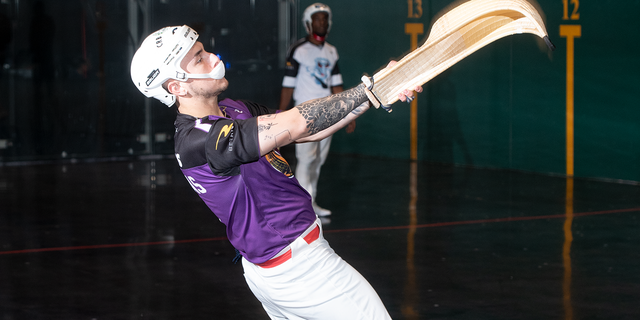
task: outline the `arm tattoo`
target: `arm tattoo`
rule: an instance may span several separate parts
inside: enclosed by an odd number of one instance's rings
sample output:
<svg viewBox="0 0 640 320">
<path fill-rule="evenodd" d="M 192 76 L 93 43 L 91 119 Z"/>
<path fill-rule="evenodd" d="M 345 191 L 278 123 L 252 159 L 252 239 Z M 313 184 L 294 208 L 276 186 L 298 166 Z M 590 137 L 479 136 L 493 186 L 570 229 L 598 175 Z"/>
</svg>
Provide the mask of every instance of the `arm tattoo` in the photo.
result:
<svg viewBox="0 0 640 320">
<path fill-rule="evenodd" d="M 265 130 L 269 130 L 274 125 L 278 123 L 268 123 L 266 124 L 259 124 L 258 127 L 258 131 L 259 133 Z"/>
<path fill-rule="evenodd" d="M 289 143 L 293 142 L 293 139 L 291 137 L 291 133 L 288 131 L 290 130 L 285 130 L 280 133 L 276 134 L 275 140 L 276 144 L 275 148 L 279 148 L 282 146 L 278 144 L 278 140 L 280 137 L 284 137 L 284 140 L 282 141 L 286 142 L 282 145 L 290 144 Z"/>
<path fill-rule="evenodd" d="M 365 112 L 366 110 L 367 105 L 364 105 L 369 103 L 368 99 L 365 103 L 361 104 L 352 111 L 350 112 L 353 114 L 357 116 L 358 116 Z"/>
<path fill-rule="evenodd" d="M 364 102 L 368 101 L 363 84 L 361 84 L 356 87 L 328 97 L 312 100 L 304 103 L 296 107 L 300 113 L 306 120 L 306 126 L 310 136 L 325 129 L 336 123 L 352 112 L 362 112 L 361 107 L 358 111 L 354 110 Z"/>
</svg>

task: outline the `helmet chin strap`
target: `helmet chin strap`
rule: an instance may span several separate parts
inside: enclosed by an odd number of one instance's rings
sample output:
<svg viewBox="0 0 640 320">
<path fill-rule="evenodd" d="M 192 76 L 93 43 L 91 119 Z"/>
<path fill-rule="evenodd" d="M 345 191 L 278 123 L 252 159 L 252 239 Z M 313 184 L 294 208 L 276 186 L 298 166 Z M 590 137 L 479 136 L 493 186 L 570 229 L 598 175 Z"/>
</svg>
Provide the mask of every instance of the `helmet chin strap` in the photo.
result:
<svg viewBox="0 0 640 320">
<path fill-rule="evenodd" d="M 325 36 L 320 36 L 315 33 L 312 33 L 312 37 L 317 41 L 322 42 L 324 42 L 326 38 L 326 34 Z"/>
<path fill-rule="evenodd" d="M 186 80 L 190 78 L 197 79 L 206 79 L 204 78 L 219 79 L 217 80 L 224 78 L 225 74 L 225 70 L 224 63 L 220 60 L 216 67 L 209 73 L 205 74 L 185 74 L 186 78 L 183 80 Z"/>
</svg>

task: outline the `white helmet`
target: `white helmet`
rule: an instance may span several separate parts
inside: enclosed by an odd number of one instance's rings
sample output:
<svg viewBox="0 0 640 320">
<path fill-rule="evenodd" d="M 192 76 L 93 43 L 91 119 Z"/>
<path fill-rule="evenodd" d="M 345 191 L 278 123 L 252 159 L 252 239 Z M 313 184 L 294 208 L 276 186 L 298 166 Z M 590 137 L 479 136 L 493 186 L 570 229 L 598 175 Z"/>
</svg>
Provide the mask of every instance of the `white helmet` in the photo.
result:
<svg viewBox="0 0 640 320">
<path fill-rule="evenodd" d="M 326 12 L 328 15 L 328 24 L 327 33 L 330 31 L 332 22 L 332 16 L 331 9 L 326 5 L 322 3 L 314 3 L 305 9 L 303 13 L 303 23 L 305 27 L 308 34 L 312 34 L 311 22 L 312 24 L 312 15 L 318 12 Z"/>
<path fill-rule="evenodd" d="M 156 98 L 170 107 L 175 103 L 176 97 L 163 88 L 162 84 L 171 78 L 181 81 L 186 81 L 190 78 L 205 78 L 222 79 L 225 74 L 224 63 L 220 62 L 209 74 L 189 74 L 180 67 L 181 61 L 197 40 L 199 34 L 185 24 L 184 26 L 165 27 L 153 33 L 146 38 L 134 55 L 131 64 L 131 78 L 135 85 L 145 96 Z"/>
</svg>

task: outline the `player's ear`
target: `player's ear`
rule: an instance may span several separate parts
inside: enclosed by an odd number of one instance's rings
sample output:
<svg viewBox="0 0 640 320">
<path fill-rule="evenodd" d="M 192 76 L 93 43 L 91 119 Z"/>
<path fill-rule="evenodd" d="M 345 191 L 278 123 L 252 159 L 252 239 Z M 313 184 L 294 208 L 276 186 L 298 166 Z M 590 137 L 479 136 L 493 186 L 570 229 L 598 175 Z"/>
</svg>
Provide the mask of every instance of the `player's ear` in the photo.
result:
<svg viewBox="0 0 640 320">
<path fill-rule="evenodd" d="M 177 96 L 183 96 L 187 93 L 187 89 L 183 86 L 183 82 L 175 80 L 168 80 L 165 84 L 165 89 L 170 93 Z"/>
</svg>

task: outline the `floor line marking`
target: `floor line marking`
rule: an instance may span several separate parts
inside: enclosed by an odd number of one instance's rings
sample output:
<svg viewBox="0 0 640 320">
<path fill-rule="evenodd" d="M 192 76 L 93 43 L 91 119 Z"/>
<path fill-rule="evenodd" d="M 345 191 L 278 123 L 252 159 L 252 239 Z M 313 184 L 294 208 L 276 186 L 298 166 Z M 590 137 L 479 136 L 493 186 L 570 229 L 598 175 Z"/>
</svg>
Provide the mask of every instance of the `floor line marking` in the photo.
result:
<svg viewBox="0 0 640 320">
<path fill-rule="evenodd" d="M 93 245 L 62 247 L 15 250 L 9 251 L 0 251 L 0 255 L 63 251 L 90 249 L 98 249 L 127 247 L 146 246 L 203 242 L 218 241 L 227 240 L 227 237 L 217 237 L 213 238 L 194 239 L 167 241 L 132 243 Z M 565 214 L 521 217 L 512 217 L 461 221 L 441 222 L 415 225 L 414 228 L 425 228 L 449 226 L 466 225 L 488 223 L 507 222 L 537 220 L 566 218 Z M 336 233 L 362 231 L 375 231 L 407 229 L 413 226 L 395 226 L 381 227 L 359 228 L 332 230 L 325 230 L 324 233 Z M 640 207 L 635 208 L 619 209 L 578 213 L 574 213 L 574 219 L 580 217 L 640 211 Z"/>
<path fill-rule="evenodd" d="M 205 242 L 227 240 L 227 237 L 218 237 L 214 238 L 192 239 L 184 240 L 164 241 L 150 242 L 130 243 L 114 244 L 92 245 L 79 246 L 61 247 L 46 248 L 32 249 L 28 249 L 8 251 L 0 251 L 0 255 L 16 254 L 29 253 L 46 252 L 59 251 L 66 251 L 88 249 L 100 249 L 111 248 L 126 247 L 147 246 L 160 245 L 189 243 L 200 242 Z"/>
<path fill-rule="evenodd" d="M 539 216 L 517 217 L 496 218 L 488 219 L 444 222 L 421 224 L 414 226 L 417 228 L 424 228 L 448 226 L 465 225 L 488 223 L 522 221 L 533 220 L 554 219 L 565 218 L 566 214 L 560 214 Z M 324 231 L 324 233 L 335 233 L 355 231 L 367 231 L 384 230 L 407 229 L 412 226 L 389 226 L 387 227 L 381 227 L 359 228 L 350 229 L 330 230 Z M 599 215 L 640 211 L 640 208 L 630 208 L 626 209 L 620 209 L 612 210 L 577 213 L 574 214 L 574 218 L 579 217 Z"/>
</svg>

